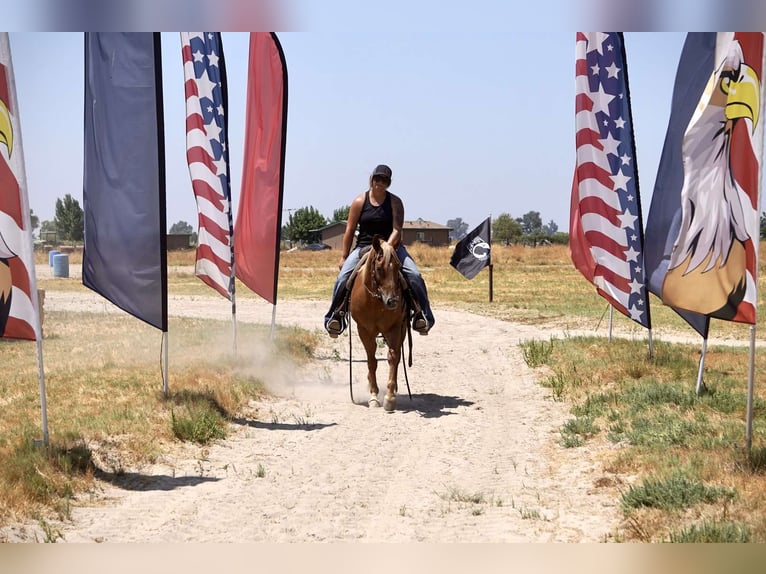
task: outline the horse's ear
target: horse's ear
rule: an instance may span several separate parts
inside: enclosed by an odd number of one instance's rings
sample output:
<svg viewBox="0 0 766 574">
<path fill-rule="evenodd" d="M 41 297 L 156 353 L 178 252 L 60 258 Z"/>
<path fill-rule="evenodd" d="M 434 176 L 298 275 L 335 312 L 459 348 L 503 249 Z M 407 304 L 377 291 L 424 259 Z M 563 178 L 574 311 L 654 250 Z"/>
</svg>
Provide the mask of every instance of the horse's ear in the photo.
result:
<svg viewBox="0 0 766 574">
<path fill-rule="evenodd" d="M 375 251 L 378 252 L 381 250 L 381 245 L 380 238 L 378 235 L 374 235 L 373 240 L 372 246 Z"/>
</svg>

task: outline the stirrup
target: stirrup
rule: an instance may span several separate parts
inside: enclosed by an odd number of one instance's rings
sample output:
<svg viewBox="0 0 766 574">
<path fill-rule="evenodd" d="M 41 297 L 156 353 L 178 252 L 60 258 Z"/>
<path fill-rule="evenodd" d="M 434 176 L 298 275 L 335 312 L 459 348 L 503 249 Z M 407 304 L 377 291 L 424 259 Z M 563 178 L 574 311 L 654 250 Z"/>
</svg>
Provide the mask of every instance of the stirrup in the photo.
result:
<svg viewBox="0 0 766 574">
<path fill-rule="evenodd" d="M 412 326 L 413 330 L 417 331 L 421 335 L 427 335 L 429 330 L 428 322 L 427 321 L 422 313 L 418 313 L 413 320 Z"/>
<path fill-rule="evenodd" d="M 337 338 L 341 334 L 343 330 L 343 326 L 341 320 L 335 317 L 331 317 L 325 326 L 325 328 L 331 338 Z"/>
</svg>

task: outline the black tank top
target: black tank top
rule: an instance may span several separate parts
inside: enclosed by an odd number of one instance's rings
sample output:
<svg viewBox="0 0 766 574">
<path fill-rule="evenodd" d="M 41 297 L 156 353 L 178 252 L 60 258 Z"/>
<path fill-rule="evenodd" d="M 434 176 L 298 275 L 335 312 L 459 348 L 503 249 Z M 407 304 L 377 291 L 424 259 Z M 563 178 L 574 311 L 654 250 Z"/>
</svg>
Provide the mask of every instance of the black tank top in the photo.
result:
<svg viewBox="0 0 766 574">
<path fill-rule="evenodd" d="M 383 203 L 378 206 L 374 206 L 369 199 L 369 191 L 366 191 L 364 203 L 360 217 L 358 226 L 357 247 L 364 247 L 372 244 L 373 235 L 379 235 L 382 239 L 387 240 L 390 236 L 393 230 L 393 217 L 390 194 L 387 191 Z"/>
</svg>

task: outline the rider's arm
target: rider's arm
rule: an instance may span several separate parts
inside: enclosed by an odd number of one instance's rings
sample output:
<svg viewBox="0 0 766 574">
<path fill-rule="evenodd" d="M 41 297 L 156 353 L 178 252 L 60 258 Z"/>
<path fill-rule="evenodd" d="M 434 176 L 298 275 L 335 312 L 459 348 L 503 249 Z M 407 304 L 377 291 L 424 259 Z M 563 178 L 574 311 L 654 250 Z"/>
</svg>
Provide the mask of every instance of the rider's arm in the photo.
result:
<svg viewBox="0 0 766 574">
<path fill-rule="evenodd" d="M 364 202 L 364 194 L 362 194 L 354 199 L 350 207 L 346 227 L 342 241 L 342 246 L 341 259 L 339 263 L 339 268 L 342 267 L 351 250 L 354 238 L 355 232 L 357 228 Z"/>
<path fill-rule="evenodd" d="M 401 242 L 402 229 L 404 218 L 404 208 L 402 200 L 397 196 L 393 194 L 390 194 L 392 207 L 393 227 L 391 234 L 388 239 L 387 242 L 395 248 L 397 248 Z"/>
</svg>

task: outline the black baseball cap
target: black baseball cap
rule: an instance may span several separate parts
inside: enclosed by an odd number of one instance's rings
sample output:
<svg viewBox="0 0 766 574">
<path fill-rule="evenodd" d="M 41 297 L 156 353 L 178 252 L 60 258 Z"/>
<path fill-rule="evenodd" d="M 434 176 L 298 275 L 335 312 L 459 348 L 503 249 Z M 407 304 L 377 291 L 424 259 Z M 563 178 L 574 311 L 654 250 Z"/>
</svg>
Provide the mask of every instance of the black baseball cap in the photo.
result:
<svg viewBox="0 0 766 574">
<path fill-rule="evenodd" d="M 380 164 L 373 170 L 372 176 L 383 176 L 391 180 L 392 175 L 392 171 L 390 167 L 384 164 Z"/>
</svg>

